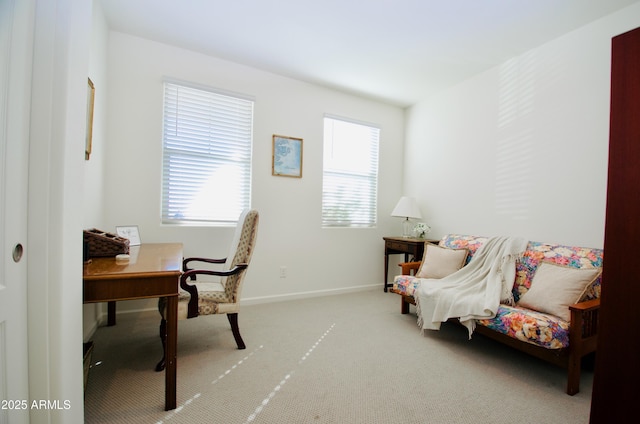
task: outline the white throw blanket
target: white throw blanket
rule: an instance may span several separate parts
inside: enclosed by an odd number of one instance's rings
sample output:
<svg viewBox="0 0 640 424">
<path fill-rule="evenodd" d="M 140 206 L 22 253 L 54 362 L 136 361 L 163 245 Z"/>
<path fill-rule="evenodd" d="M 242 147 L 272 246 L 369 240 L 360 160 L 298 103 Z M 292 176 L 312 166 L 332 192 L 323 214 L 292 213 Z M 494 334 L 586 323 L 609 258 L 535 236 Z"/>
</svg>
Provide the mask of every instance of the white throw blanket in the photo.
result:
<svg viewBox="0 0 640 424">
<path fill-rule="evenodd" d="M 491 237 L 476 252 L 469 264 L 458 271 L 441 279 L 422 279 L 414 295 L 416 301 L 418 317 L 418 324 L 422 332 L 426 329 L 439 330 L 440 324 L 451 318 L 458 318 L 468 329 L 470 339 L 475 327 L 475 319 L 494 318 L 500 303 L 513 304 L 512 288 L 515 277 L 515 261 L 526 249 L 527 241 L 521 238 L 507 237 Z"/>
</svg>

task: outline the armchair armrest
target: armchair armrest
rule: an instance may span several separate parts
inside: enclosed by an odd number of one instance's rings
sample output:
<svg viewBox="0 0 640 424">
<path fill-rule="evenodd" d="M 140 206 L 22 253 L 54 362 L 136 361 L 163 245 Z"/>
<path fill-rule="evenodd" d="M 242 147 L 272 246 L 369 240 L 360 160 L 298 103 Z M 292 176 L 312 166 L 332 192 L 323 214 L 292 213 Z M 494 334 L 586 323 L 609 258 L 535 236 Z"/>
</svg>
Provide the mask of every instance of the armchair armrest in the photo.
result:
<svg viewBox="0 0 640 424">
<path fill-rule="evenodd" d="M 197 275 L 232 276 L 248 268 L 248 263 L 242 263 L 235 266 L 235 267 L 227 271 L 221 271 L 201 269 L 190 269 L 185 271 L 180 278 L 180 287 L 191 295 L 188 306 L 187 318 L 192 318 L 198 316 L 198 294 L 197 287 L 186 280 L 188 279 L 195 280 Z M 219 262 L 211 262 L 215 264 Z M 206 259 L 204 262 L 208 262 Z"/>
<path fill-rule="evenodd" d="M 226 262 L 226 258 L 218 259 L 205 258 L 197 257 L 189 257 L 191 258 L 187 258 L 183 259 L 183 271 L 188 271 L 193 268 L 186 267 L 189 262 L 194 262 L 194 261 L 207 263 L 214 264 L 222 264 Z"/>
<path fill-rule="evenodd" d="M 407 263 L 403 263 L 397 264 L 401 267 L 402 271 L 402 275 L 412 275 L 411 271 L 413 271 L 413 275 L 415 275 L 421 264 L 421 262 L 405 262 Z"/>
<path fill-rule="evenodd" d="M 185 285 L 190 285 L 186 281 L 187 278 L 191 277 L 192 280 L 197 275 L 229 276 L 234 275 L 248 267 L 249 264 L 243 263 L 235 265 L 235 267 L 229 270 L 225 271 L 212 270 L 202 269 L 190 269 L 184 272 L 181 277 L 181 288 L 183 285 L 183 280 Z"/>
</svg>

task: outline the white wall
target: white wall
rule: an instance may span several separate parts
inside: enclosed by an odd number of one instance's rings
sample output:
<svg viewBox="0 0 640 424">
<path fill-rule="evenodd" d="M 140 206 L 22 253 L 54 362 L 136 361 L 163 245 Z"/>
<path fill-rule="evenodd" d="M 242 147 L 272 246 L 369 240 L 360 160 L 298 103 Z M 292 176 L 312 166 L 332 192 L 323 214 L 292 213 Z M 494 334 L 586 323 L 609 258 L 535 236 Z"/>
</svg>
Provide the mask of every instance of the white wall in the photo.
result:
<svg viewBox="0 0 640 424">
<path fill-rule="evenodd" d="M 105 142 L 105 188 L 104 193 L 105 229 L 113 230 L 116 225 L 138 225 L 143 242 L 179 241 L 184 243 L 185 256 L 225 257 L 233 228 L 168 226 L 160 224 L 162 87 L 162 78 L 166 76 L 248 95 L 255 96 L 253 162 L 252 206 L 259 210 L 261 218 L 257 247 L 245 281 L 243 296 L 246 302 L 281 299 L 297 295 L 382 285 L 383 263 L 383 236 L 400 232 L 400 223 L 389 215 L 400 195 L 404 115 L 403 109 L 294 80 L 193 52 L 115 32 L 110 32 L 108 62 L 108 136 Z M 379 226 L 372 229 L 321 229 L 322 151 L 323 116 L 325 112 L 376 124 L 381 126 L 379 206 Z M 303 177 L 299 179 L 271 176 L 272 134 L 304 138 Z M 279 278 L 279 266 L 287 266 L 288 278 Z M 141 307 L 118 303 L 118 309 Z"/>
<path fill-rule="evenodd" d="M 406 114 L 405 177 L 405 192 L 417 196 L 435 237 L 450 233 L 485 235 L 520 235 L 532 240 L 595 247 L 603 247 L 608 147 L 611 37 L 640 25 L 640 4 L 636 4 L 521 55 L 410 108 Z"/>
<path fill-rule="evenodd" d="M 108 27 L 99 1 L 94 0 L 91 31 L 91 44 L 89 62 L 89 77 L 94 84 L 95 90 L 92 145 L 92 152 L 89 160 L 84 160 L 83 222 L 83 228 L 104 228 L 104 179 L 105 147 L 107 143 L 107 95 L 108 91 L 107 78 L 107 67 Z M 101 304 L 84 304 L 83 309 L 83 337 L 86 342 L 95 330 L 103 308 Z"/>
<path fill-rule="evenodd" d="M 89 62 L 89 77 L 94 84 L 95 91 L 92 144 L 92 153 L 89 160 L 84 161 L 84 186 L 83 227 L 88 228 L 102 225 L 104 218 L 104 201 L 103 197 L 104 177 L 105 147 L 107 143 L 107 97 L 108 89 L 107 68 L 108 28 L 100 1 L 94 1 L 91 31 L 91 44 Z"/>
</svg>

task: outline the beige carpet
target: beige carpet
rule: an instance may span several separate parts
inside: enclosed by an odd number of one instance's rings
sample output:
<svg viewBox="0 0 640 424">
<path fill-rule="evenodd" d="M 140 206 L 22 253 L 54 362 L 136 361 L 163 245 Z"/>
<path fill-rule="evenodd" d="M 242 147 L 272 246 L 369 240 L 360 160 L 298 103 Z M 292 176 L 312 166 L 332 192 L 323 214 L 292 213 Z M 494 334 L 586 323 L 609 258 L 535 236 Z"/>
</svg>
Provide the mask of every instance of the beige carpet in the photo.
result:
<svg viewBox="0 0 640 424">
<path fill-rule="evenodd" d="M 440 331 L 421 336 L 417 327 L 415 313 L 400 315 L 399 296 L 380 290 L 371 290 L 351 294 L 243 307 L 240 314 L 240 328 L 248 349 L 238 351 L 225 316 L 202 317 L 179 322 L 177 410 L 164 412 L 164 374 L 154 372 L 153 367 L 161 355 L 156 312 L 118 316 L 117 327 L 100 327 L 93 338 L 95 345 L 85 398 L 86 423 L 489 423 L 588 423 L 593 373 L 583 370 L 580 393 L 572 397 L 564 393 L 566 375 L 564 370 L 536 359 L 477 335 L 468 341 L 466 328 L 450 323 L 444 324 Z"/>
</svg>

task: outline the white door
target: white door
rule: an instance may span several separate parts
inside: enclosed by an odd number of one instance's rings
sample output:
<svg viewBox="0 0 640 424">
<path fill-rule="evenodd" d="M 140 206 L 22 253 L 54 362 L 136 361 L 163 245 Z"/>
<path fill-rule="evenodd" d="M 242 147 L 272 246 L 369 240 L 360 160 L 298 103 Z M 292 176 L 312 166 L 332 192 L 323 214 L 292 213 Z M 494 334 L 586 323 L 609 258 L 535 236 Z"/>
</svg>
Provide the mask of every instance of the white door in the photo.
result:
<svg viewBox="0 0 640 424">
<path fill-rule="evenodd" d="M 28 423 L 29 417 L 27 327 L 27 264 L 28 248 L 25 244 L 27 236 L 27 208 L 29 127 L 34 20 L 34 0 L 0 0 L 0 242 L 0 403 L 0 423 Z"/>
</svg>

